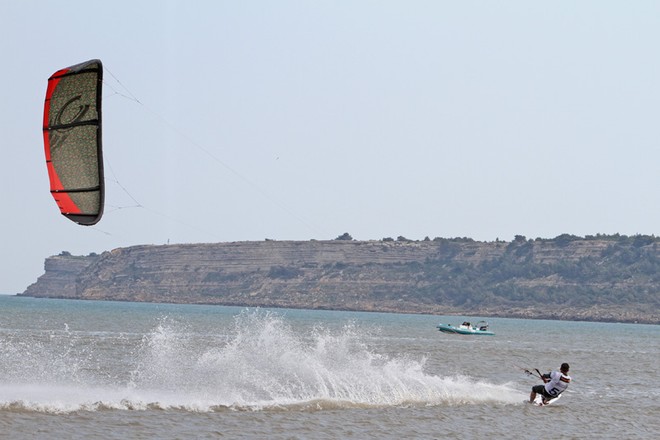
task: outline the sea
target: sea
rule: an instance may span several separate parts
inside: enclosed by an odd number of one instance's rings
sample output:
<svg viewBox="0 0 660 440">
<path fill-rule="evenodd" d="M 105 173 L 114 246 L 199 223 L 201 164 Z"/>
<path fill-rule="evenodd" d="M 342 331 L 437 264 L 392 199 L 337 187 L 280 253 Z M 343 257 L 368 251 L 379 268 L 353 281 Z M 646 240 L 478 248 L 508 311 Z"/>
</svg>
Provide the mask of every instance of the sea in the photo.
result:
<svg viewBox="0 0 660 440">
<path fill-rule="evenodd" d="M 254 308 L 52 299 L 0 296 L 0 439 L 486 439 L 659 439 L 660 431 L 660 326 L 627 324 L 491 318 L 480 316 L 446 316 Z M 541 382 L 523 370 L 537 368 L 543 373 L 569 362 L 573 382 L 554 405 L 539 407 L 526 403 L 532 386 Z M 435 327 L 440 323 L 474 322 L 486 318 L 496 336 L 463 336 L 440 333 Z"/>
</svg>

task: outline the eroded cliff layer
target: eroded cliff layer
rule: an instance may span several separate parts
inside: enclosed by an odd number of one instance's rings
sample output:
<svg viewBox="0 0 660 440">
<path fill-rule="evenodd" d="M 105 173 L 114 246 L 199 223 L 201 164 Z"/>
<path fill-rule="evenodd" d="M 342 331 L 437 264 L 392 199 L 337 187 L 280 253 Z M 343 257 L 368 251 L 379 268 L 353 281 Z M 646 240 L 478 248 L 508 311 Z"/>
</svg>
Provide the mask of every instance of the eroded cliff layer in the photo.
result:
<svg viewBox="0 0 660 440">
<path fill-rule="evenodd" d="M 512 242 L 477 242 L 467 239 L 412 241 L 272 241 L 127 247 L 85 257 L 63 254 L 46 259 L 44 274 L 22 294 L 26 296 L 89 299 L 234 305 L 434 313 L 454 313 L 543 318 L 576 319 L 660 323 L 658 300 L 658 240 L 653 237 L 644 241 L 601 239 L 527 240 L 523 238 Z"/>
</svg>

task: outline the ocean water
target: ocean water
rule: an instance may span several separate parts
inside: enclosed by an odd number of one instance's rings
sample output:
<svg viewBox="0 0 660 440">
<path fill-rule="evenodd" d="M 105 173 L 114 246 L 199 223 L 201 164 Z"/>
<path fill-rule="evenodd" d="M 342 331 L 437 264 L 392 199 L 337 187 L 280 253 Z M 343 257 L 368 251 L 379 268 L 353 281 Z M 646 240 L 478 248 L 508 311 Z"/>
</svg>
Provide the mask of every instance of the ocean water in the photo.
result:
<svg viewBox="0 0 660 440">
<path fill-rule="evenodd" d="M 273 309 L 38 299 L 0 296 L 0 439 L 214 439 L 218 438 L 281 439 L 473 439 L 548 438 L 563 439 L 660 439 L 660 326 L 534 320 L 488 319 L 496 336 L 465 336 L 441 334 L 435 327 L 439 322 L 458 324 L 464 319 L 477 320 L 483 317 L 441 316 Z M 518 367 L 538 368 L 544 373 L 564 362 L 570 362 L 573 383 L 556 404 L 544 408 L 526 404 L 531 386 L 540 383 Z"/>
</svg>

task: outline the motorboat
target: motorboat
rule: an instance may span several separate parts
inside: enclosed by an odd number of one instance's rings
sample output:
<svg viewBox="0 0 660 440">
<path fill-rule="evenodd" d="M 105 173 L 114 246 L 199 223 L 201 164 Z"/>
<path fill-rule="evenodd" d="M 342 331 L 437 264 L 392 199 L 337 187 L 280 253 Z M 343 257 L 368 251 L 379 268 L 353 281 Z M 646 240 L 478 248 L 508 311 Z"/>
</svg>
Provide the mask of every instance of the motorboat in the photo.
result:
<svg viewBox="0 0 660 440">
<path fill-rule="evenodd" d="M 454 326 L 450 324 L 439 324 L 437 327 L 441 332 L 446 333 L 450 333 L 466 335 L 494 335 L 494 332 L 489 330 L 489 324 L 485 321 L 480 321 L 473 325 L 470 322 L 466 321 L 458 326 Z"/>
</svg>

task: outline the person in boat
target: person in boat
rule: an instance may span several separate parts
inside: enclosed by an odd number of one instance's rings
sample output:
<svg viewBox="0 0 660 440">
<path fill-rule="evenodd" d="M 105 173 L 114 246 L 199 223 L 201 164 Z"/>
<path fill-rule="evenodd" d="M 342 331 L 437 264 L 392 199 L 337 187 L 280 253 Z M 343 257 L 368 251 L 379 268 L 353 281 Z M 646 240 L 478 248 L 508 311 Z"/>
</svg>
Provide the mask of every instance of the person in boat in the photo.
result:
<svg viewBox="0 0 660 440">
<path fill-rule="evenodd" d="M 469 328 L 467 329 L 471 328 L 471 326 L 470 322 L 465 321 L 461 324 L 460 328 Z"/>
<path fill-rule="evenodd" d="M 563 392 L 567 389 L 571 381 L 571 378 L 568 374 L 570 368 L 568 363 L 562 363 L 560 367 L 560 371 L 552 371 L 551 373 L 542 375 L 541 377 L 544 382 L 544 384 L 533 386 L 530 396 L 530 403 L 533 403 L 537 394 L 541 394 L 544 403 L 559 396 Z"/>
</svg>

